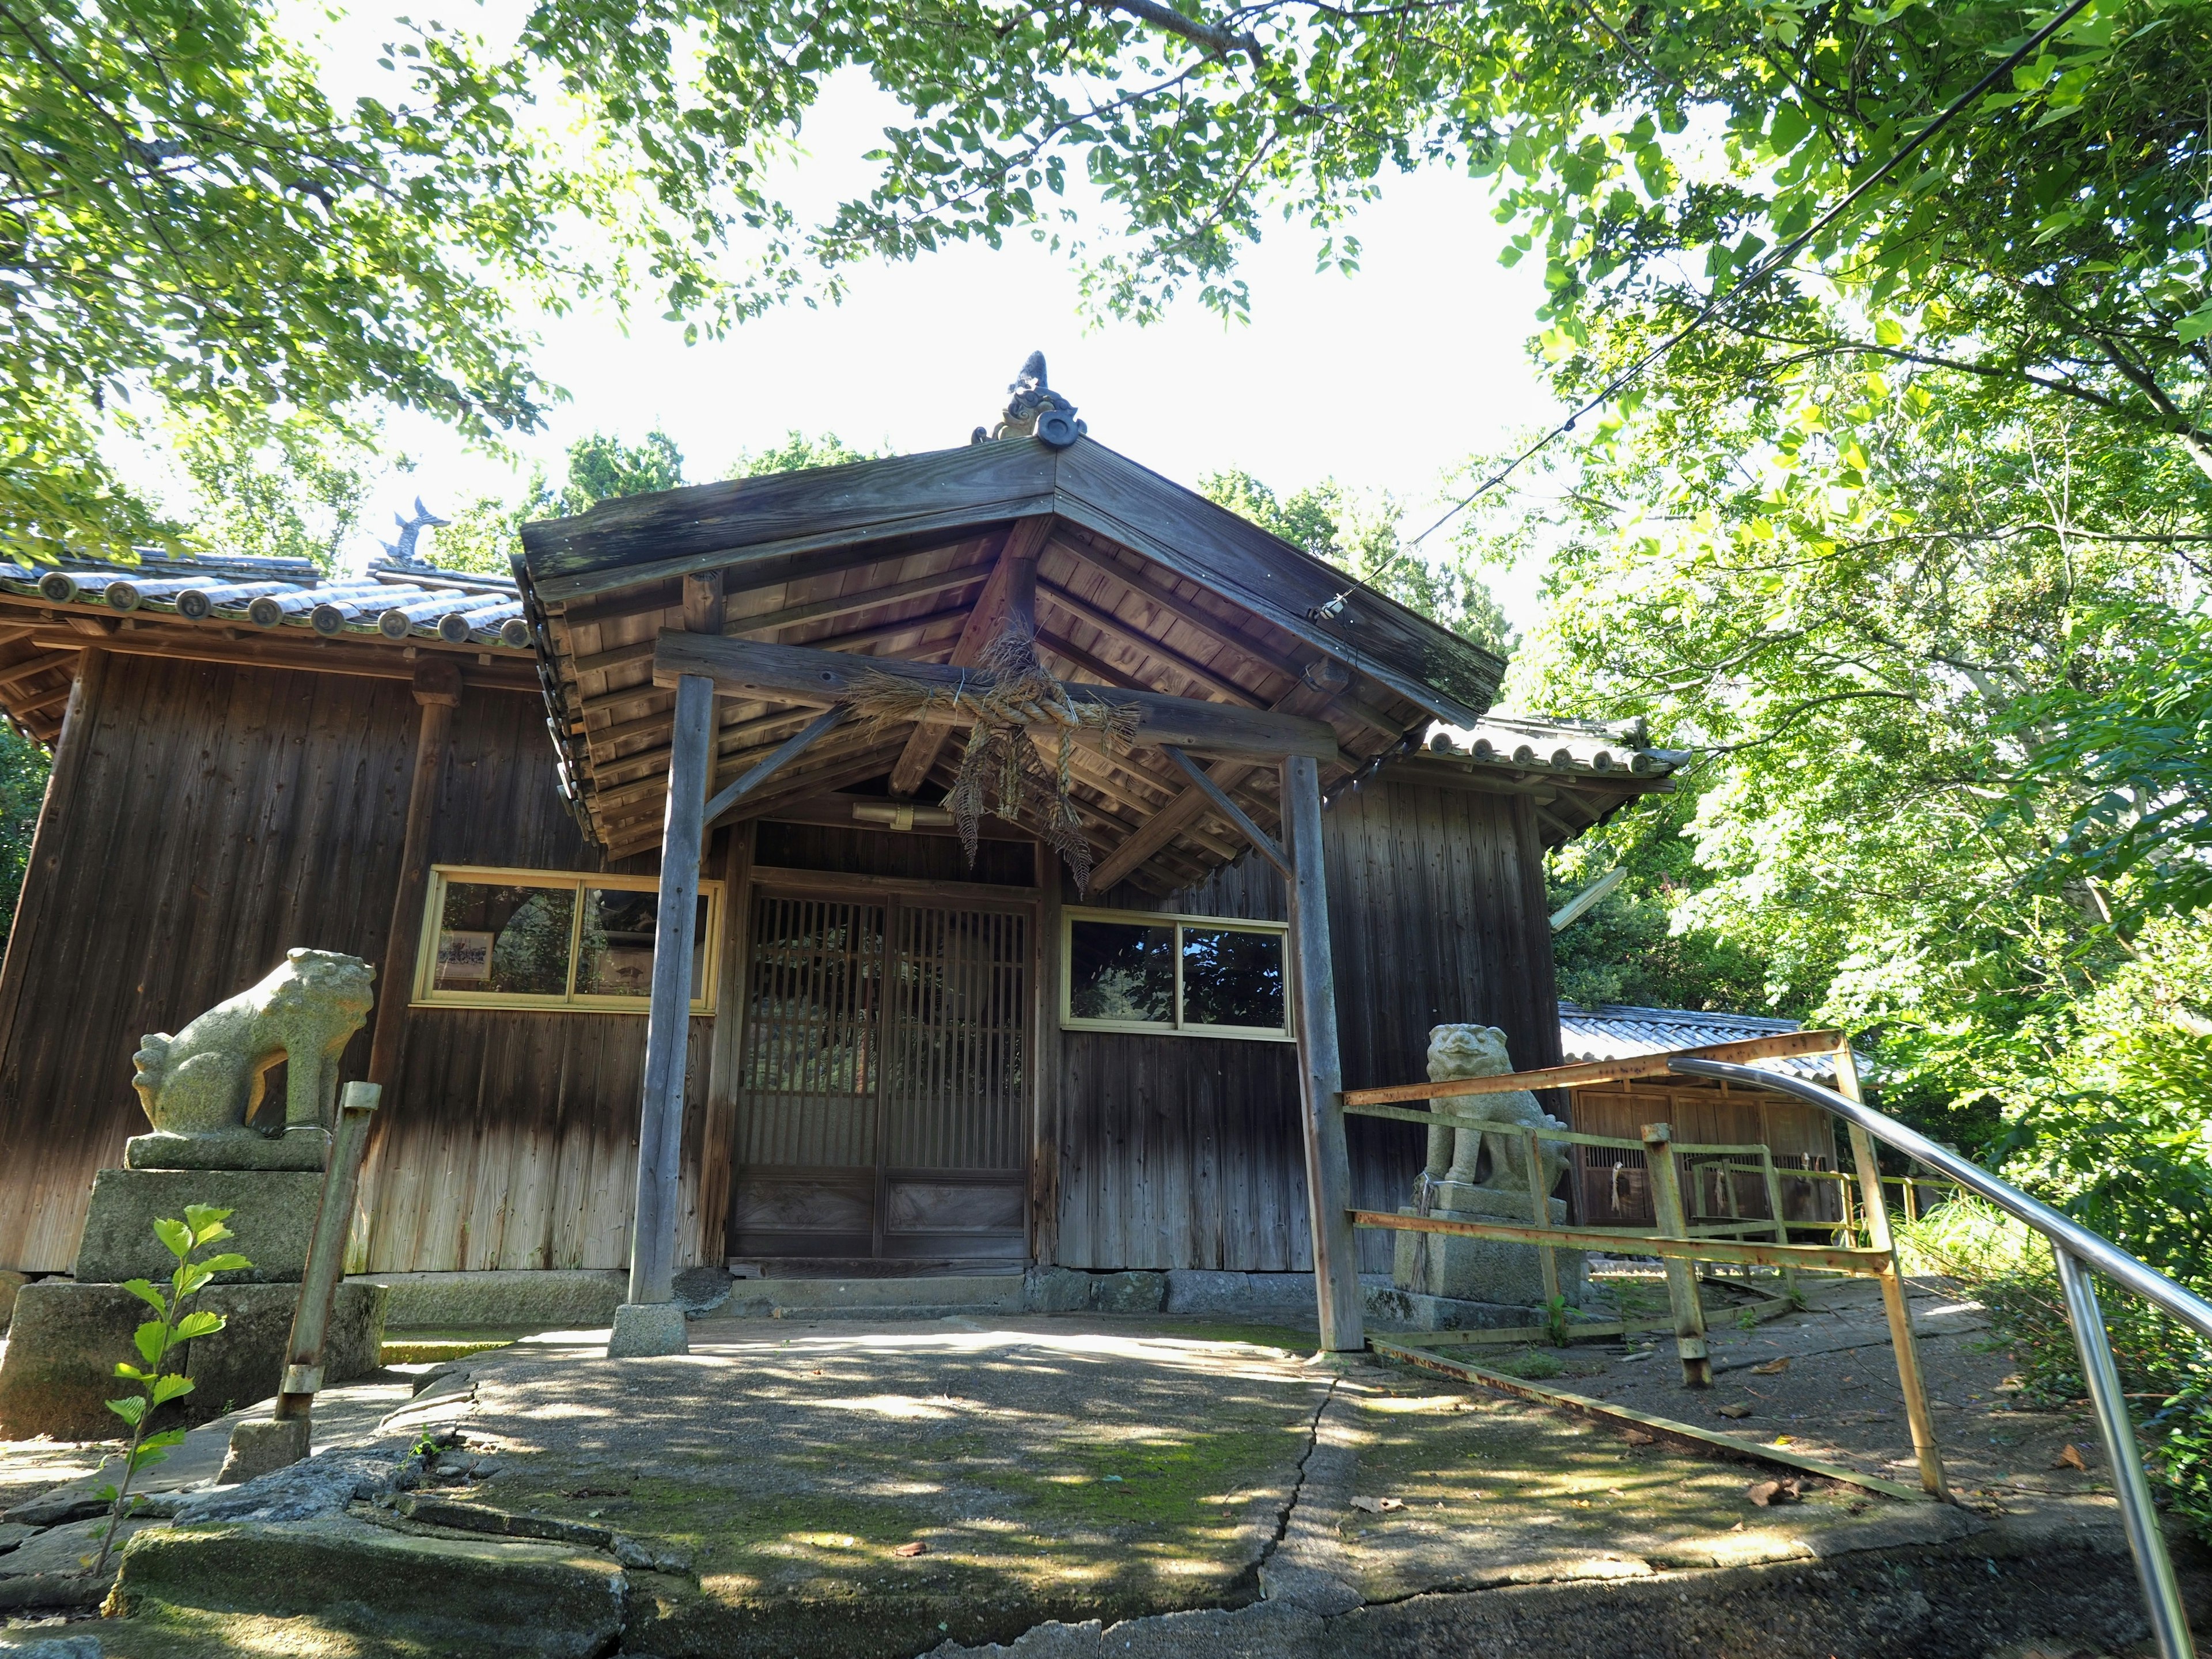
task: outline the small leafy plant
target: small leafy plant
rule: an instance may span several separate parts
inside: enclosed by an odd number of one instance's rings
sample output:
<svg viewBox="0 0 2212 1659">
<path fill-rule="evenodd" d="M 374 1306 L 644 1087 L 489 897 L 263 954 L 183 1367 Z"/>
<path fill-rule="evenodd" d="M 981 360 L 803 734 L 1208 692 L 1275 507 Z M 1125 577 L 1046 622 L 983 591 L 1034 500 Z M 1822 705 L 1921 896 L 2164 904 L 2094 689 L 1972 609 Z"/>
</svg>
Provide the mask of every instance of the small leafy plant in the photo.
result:
<svg viewBox="0 0 2212 1659">
<path fill-rule="evenodd" d="M 194 1339 L 220 1332 L 226 1324 L 223 1316 L 189 1307 L 217 1273 L 250 1267 L 246 1257 L 230 1252 L 196 1260 L 197 1252 L 234 1237 L 225 1224 L 231 1210 L 187 1205 L 184 1219 L 158 1218 L 152 1224 L 156 1236 L 177 1261 L 165 1288 L 143 1279 L 127 1281 L 123 1287 L 152 1307 L 157 1317 L 138 1325 L 133 1340 L 142 1364 L 119 1361 L 113 1374 L 139 1385 L 139 1393 L 105 1403 L 131 1431 L 119 1482 L 103 1488 L 96 1497 L 111 1504 L 109 1519 L 97 1534 L 102 1541 L 94 1575 L 105 1571 L 118 1529 L 130 1513 L 131 1484 L 142 1470 L 161 1462 L 185 1436 L 181 1428 L 149 1434 L 152 1415 L 160 1407 L 193 1390 L 192 1380 L 167 1367 L 173 1352 Z"/>
<path fill-rule="evenodd" d="M 1571 1340 L 1571 1324 L 1576 1316 L 1565 1297 L 1562 1295 L 1547 1297 L 1544 1305 L 1544 1330 L 1547 1340 L 1553 1346 L 1564 1347 L 1569 1346 Z"/>
</svg>

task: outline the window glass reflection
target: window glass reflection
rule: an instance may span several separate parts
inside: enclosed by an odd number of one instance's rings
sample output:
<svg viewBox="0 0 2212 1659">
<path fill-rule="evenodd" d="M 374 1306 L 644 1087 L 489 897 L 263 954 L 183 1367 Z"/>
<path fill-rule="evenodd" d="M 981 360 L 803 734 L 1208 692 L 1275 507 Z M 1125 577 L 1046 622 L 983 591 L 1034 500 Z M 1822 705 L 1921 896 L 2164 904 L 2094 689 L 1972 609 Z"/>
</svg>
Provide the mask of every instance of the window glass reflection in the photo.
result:
<svg viewBox="0 0 2212 1659">
<path fill-rule="evenodd" d="M 561 996 L 566 994 L 575 898 L 574 890 L 454 882 L 447 884 L 441 912 L 434 981 L 434 989 L 483 994 Z"/>
<path fill-rule="evenodd" d="M 1070 923 L 1070 1010 L 1073 1018 L 1174 1025 L 1174 929 L 1171 926 L 1139 925 L 1076 919 Z"/>
<path fill-rule="evenodd" d="M 1185 924 L 1182 931 L 1183 1023 L 1187 1026 L 1224 1026 L 1278 1030 L 1285 1027 L 1282 935 L 1225 928 L 1208 929 Z"/>
</svg>

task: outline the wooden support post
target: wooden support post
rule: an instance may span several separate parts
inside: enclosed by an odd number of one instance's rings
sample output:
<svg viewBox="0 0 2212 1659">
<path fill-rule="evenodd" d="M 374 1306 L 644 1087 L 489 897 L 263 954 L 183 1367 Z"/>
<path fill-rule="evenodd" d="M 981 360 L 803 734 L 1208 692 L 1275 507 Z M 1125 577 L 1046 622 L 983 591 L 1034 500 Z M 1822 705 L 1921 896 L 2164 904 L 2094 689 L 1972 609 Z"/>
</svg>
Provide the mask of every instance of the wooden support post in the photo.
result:
<svg viewBox="0 0 2212 1659">
<path fill-rule="evenodd" d="M 713 760 L 714 686 L 705 677 L 685 675 L 678 681 L 669 790 L 665 816 L 638 1151 L 637 1178 L 628 1305 L 668 1311 L 617 1317 L 610 1356 L 685 1352 L 681 1313 L 674 1308 L 672 1284 L 679 1194 L 693 952 L 702 854 L 702 821 Z"/>
<path fill-rule="evenodd" d="M 320 1205 L 293 1322 L 286 1365 L 273 1414 L 276 1419 L 310 1418 L 313 1395 L 322 1387 L 322 1352 L 337 1290 L 342 1277 L 344 1249 L 350 1229 L 370 1125 L 381 1098 L 381 1085 L 368 1081 L 346 1084 L 331 1146 Z"/>
<path fill-rule="evenodd" d="M 1897 1263 L 1875 1149 L 1868 1132 L 1853 1123 L 1848 1130 L 1865 1215 L 1869 1248 L 1885 1255 L 1878 1276 L 1923 1489 L 1935 1497 L 1948 1499 L 1948 1489 L 1917 1353 L 1905 1282 Z M 1847 1040 L 1836 1051 L 1837 1091 L 1856 1103 L 1863 1100 L 1853 1053 Z"/>
<path fill-rule="evenodd" d="M 1194 787 L 1210 802 L 1224 820 L 1288 879 L 1295 879 L 1288 858 L 1280 847 L 1255 823 L 1240 805 L 1179 747 L 1163 744 L 1163 752 L 1188 777 Z"/>
<path fill-rule="evenodd" d="M 1035 990 L 1036 1064 L 1031 1069 L 1032 1110 L 1030 1196 L 1031 1259 L 1040 1267 L 1056 1265 L 1059 1253 L 1060 1182 L 1060 1070 L 1062 1049 L 1060 1017 L 1062 961 L 1063 873 L 1059 857 L 1042 842 L 1035 844 L 1036 879 L 1039 887 L 1037 971 Z"/>
<path fill-rule="evenodd" d="M 1525 1135 L 1534 1221 L 1536 1227 L 1548 1229 L 1553 1225 L 1549 1212 L 1550 1194 L 1543 1183 L 1541 1158 L 1537 1133 L 1533 1127 Z M 1540 1249 L 1542 1279 L 1547 1301 L 1547 1317 L 1559 1303 L 1561 1294 L 1556 1252 L 1548 1247 Z"/>
<path fill-rule="evenodd" d="M 1342 1085 L 1327 895 L 1317 762 L 1309 756 L 1291 756 L 1281 762 L 1281 796 L 1289 856 L 1296 874 L 1288 889 L 1292 981 L 1297 1000 L 1297 1045 L 1314 1261 L 1322 1348 L 1326 1352 L 1362 1351 L 1365 1346 L 1356 1237 L 1351 1221 L 1352 1190 L 1341 1095 Z"/>
<path fill-rule="evenodd" d="M 1710 1388 L 1711 1374 L 1703 1309 L 1693 1262 L 1670 1256 L 1665 1259 L 1666 1275 L 1685 1387 Z M 1656 1123 L 1642 1127 L 1658 1235 L 1673 1239 L 1688 1239 L 1688 1231 L 1669 1123 Z"/>
<path fill-rule="evenodd" d="M 848 711 L 842 707 L 834 707 L 819 714 L 803 729 L 788 738 L 737 780 L 714 796 L 702 809 L 702 833 L 712 830 L 719 820 L 784 767 L 847 719 Z"/>
<path fill-rule="evenodd" d="M 368 1082 L 387 1085 L 394 1081 L 403 1048 L 407 1012 L 413 994 L 438 792 L 454 712 L 461 698 L 461 679 L 458 668 L 445 660 L 420 663 L 415 672 L 412 692 L 421 711 L 401 848 L 398 879 L 387 928 L 367 1074 Z"/>
<path fill-rule="evenodd" d="M 1770 1146 L 1762 1143 L 1760 1148 L 1761 1174 L 1773 1224 L 1773 1236 L 1777 1243 L 1787 1245 L 1790 1242 L 1784 1199 Z M 1794 1303 L 1800 1295 L 1795 1268 L 1785 1266 L 1780 1270 L 1785 1291 Z"/>
</svg>

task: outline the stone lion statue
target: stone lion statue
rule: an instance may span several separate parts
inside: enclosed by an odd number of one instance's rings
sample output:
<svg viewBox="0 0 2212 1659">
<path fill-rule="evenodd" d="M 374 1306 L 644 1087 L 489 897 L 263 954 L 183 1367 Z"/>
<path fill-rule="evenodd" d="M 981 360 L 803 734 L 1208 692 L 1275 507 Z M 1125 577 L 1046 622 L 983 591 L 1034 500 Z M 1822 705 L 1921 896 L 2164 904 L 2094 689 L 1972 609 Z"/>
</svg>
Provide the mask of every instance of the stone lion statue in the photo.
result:
<svg viewBox="0 0 2212 1659">
<path fill-rule="evenodd" d="M 1520 1137 L 1437 1126 L 1430 1129 L 1426 1162 L 1421 1184 L 1425 1190 L 1448 1180 L 1526 1194 L 1529 1189 L 1526 1142 Z M 1504 1032 L 1496 1028 L 1476 1024 L 1442 1024 L 1431 1030 L 1426 1072 L 1431 1082 L 1503 1074 L 1513 1071 Z M 1532 1092 L 1516 1091 L 1451 1097 L 1448 1107 L 1495 1121 L 1527 1124 L 1534 1127 L 1566 1129 L 1567 1124 L 1543 1111 Z M 1544 1192 L 1552 1192 L 1568 1161 L 1557 1144 L 1539 1142 Z M 1479 1163 L 1486 1142 L 1490 1154 L 1486 1179 L 1478 1183 Z"/>
<path fill-rule="evenodd" d="M 242 1130 L 263 1099 L 267 1072 L 280 1061 L 288 1061 L 285 1129 L 328 1127 L 332 1121 L 340 1053 L 363 1024 L 372 1004 L 373 966 L 353 956 L 309 949 L 292 949 L 284 963 L 258 983 L 204 1012 L 175 1034 L 147 1034 L 135 1055 L 133 1085 L 156 1132 L 186 1136 L 219 1135 Z"/>
</svg>

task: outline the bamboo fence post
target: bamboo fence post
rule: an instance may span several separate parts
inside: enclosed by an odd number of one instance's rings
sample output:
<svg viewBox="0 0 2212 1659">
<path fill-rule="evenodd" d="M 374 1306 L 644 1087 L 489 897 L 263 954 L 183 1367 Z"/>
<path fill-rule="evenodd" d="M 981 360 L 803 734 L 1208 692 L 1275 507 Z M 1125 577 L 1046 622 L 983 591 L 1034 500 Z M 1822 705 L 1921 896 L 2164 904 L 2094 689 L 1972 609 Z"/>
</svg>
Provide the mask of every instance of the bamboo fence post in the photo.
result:
<svg viewBox="0 0 2212 1659">
<path fill-rule="evenodd" d="M 1948 1494 L 1918 1358 L 1905 1288 L 1898 1264 L 1873 1140 L 1864 1129 L 1853 1123 L 1849 1131 L 1866 1218 L 1869 1249 L 1886 1253 L 1878 1276 L 1923 1487 L 1930 1494 L 1948 1500 Z M 1854 1103 L 1863 1100 L 1852 1051 L 1847 1041 L 1836 1050 L 1838 1091 Z"/>
<path fill-rule="evenodd" d="M 1710 1388 L 1711 1374 L 1703 1308 L 1692 1262 L 1669 1255 L 1663 1259 L 1685 1387 Z M 1658 1232 L 1662 1237 L 1686 1240 L 1688 1233 L 1669 1123 L 1645 1124 L 1641 1131 L 1647 1158 Z"/>
<path fill-rule="evenodd" d="M 1773 1235 L 1777 1243 L 1787 1245 L 1790 1241 L 1784 1200 L 1771 1148 L 1762 1143 L 1760 1149 L 1762 1178 L 1773 1222 Z M 1799 1294 L 1795 1269 L 1785 1265 L 1779 1270 L 1786 1293 L 1795 1301 Z"/>
<path fill-rule="evenodd" d="M 1548 1229 L 1552 1224 L 1549 1214 L 1550 1194 L 1543 1186 L 1541 1161 L 1536 1131 L 1532 1127 L 1525 1132 L 1529 1182 L 1534 1224 L 1537 1227 Z M 1561 1296 L 1556 1251 L 1546 1246 L 1539 1250 L 1548 1315 Z"/>
</svg>

